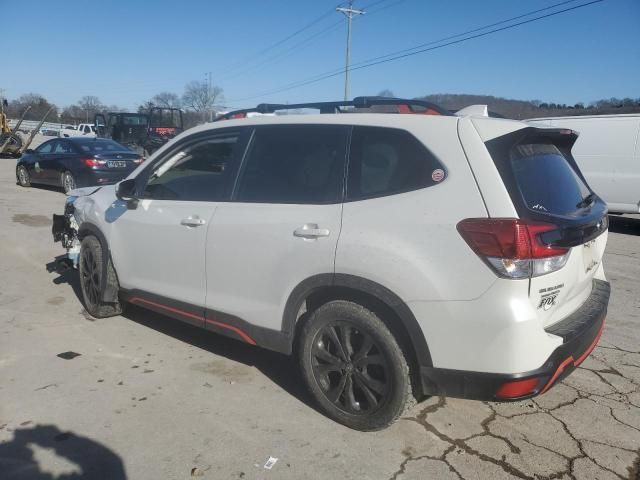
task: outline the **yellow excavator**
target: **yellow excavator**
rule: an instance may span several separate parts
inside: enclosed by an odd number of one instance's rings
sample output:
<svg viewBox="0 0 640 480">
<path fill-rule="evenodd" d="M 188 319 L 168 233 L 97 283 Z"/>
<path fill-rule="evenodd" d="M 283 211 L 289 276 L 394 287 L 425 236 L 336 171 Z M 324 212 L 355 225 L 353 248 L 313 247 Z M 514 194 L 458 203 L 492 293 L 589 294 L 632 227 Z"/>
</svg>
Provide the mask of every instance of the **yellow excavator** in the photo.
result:
<svg viewBox="0 0 640 480">
<path fill-rule="evenodd" d="M 26 141 L 17 133 L 27 113 L 32 108 L 29 106 L 25 109 L 20 119 L 16 124 L 13 129 L 10 128 L 7 116 L 5 112 L 8 106 L 7 100 L 3 99 L 0 110 L 0 158 L 5 157 L 16 158 L 21 156 L 23 152 L 27 149 L 51 112 L 54 107 L 50 108 L 39 123 L 36 128 L 32 129 L 31 133 Z"/>
<path fill-rule="evenodd" d="M 9 128 L 7 115 L 5 113 L 6 108 L 7 110 L 8 104 L 7 99 L 3 99 L 2 101 L 2 105 L 0 108 L 0 135 L 10 133 L 10 128 Z"/>
</svg>

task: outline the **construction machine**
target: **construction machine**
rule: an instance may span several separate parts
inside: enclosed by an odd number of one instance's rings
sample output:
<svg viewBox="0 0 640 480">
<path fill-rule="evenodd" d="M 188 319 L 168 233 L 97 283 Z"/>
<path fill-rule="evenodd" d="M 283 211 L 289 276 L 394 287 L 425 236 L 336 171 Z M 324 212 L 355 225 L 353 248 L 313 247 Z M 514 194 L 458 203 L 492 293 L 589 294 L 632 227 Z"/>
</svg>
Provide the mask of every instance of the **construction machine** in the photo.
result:
<svg viewBox="0 0 640 480">
<path fill-rule="evenodd" d="M 23 112 L 20 119 L 16 124 L 12 130 L 9 126 L 9 122 L 5 112 L 8 106 L 7 100 L 3 98 L 2 105 L 2 109 L 0 112 L 0 158 L 19 158 L 27 149 L 51 112 L 55 107 L 49 109 L 38 124 L 36 128 L 32 129 L 30 134 L 25 141 L 18 133 L 20 127 L 26 115 L 31 108 L 29 105 Z"/>
<path fill-rule="evenodd" d="M 96 114 L 94 120 L 97 136 L 101 138 L 110 138 L 128 147 L 144 156 L 148 156 L 184 130 L 183 123 L 183 112 L 177 108 L 153 107 L 147 111 L 140 113 L 113 112 Z"/>
</svg>

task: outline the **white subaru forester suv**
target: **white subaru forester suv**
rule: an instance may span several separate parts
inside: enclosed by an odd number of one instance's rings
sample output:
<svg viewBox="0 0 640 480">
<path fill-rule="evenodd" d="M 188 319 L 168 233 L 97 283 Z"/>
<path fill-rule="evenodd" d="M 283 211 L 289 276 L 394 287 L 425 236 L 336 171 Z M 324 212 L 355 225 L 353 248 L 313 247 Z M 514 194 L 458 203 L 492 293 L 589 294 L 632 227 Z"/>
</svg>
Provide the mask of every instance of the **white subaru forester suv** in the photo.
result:
<svg viewBox="0 0 640 480">
<path fill-rule="evenodd" d="M 484 117 L 458 117 L 423 101 L 360 97 L 351 102 L 260 106 L 252 111 L 268 113 L 287 108 L 316 108 L 320 115 L 284 115 L 244 118 L 249 111 L 231 112 L 225 119 L 191 129 L 164 146 L 118 185 L 76 189 L 67 199 L 64 215 L 54 215 L 53 237 L 67 247 L 67 263 L 79 269 L 84 305 L 95 318 L 117 315 L 128 302 L 253 345 L 297 356 L 304 381 L 321 410 L 333 419 L 357 430 L 381 430 L 399 417 L 412 396 L 444 395 L 487 400 L 517 400 L 544 393 L 585 359 L 601 336 L 610 293 L 601 262 L 607 238 L 607 207 L 590 189 L 570 153 L 577 136 L 572 130 L 539 128 L 515 121 Z M 396 113 L 362 113 L 377 105 L 397 104 Z"/>
</svg>

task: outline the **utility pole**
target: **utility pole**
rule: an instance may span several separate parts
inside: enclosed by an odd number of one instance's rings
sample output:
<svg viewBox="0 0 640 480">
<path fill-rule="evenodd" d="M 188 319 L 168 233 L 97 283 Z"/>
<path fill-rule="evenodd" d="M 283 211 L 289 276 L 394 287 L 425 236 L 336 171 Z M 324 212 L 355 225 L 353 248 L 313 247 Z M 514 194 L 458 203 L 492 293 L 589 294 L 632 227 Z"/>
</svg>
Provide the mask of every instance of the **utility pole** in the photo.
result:
<svg viewBox="0 0 640 480">
<path fill-rule="evenodd" d="M 347 35 L 346 56 L 345 77 L 344 100 L 347 101 L 349 96 L 349 74 L 351 59 L 351 39 L 352 23 L 354 15 L 362 15 L 366 13 L 364 10 L 358 10 L 353 8 L 353 0 L 349 0 L 349 4 L 348 8 L 344 7 L 339 7 L 335 10 L 342 13 L 347 17 L 348 28 Z"/>
</svg>

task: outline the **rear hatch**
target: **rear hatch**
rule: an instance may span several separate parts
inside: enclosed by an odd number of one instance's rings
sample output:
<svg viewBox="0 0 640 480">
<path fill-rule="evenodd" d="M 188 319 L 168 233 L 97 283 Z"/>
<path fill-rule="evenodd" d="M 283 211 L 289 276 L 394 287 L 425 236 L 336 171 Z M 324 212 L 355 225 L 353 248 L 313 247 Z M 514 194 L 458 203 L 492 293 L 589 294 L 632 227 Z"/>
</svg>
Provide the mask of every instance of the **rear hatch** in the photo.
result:
<svg viewBox="0 0 640 480">
<path fill-rule="evenodd" d="M 529 230 L 533 236 L 531 241 L 549 250 L 554 255 L 535 260 L 529 278 L 529 299 L 546 327 L 553 324 L 571 314 L 581 306 L 590 294 L 594 278 L 604 279 L 602 260 L 606 244 L 608 223 L 606 204 L 591 190 L 571 154 L 571 149 L 577 138 L 577 134 L 571 130 L 535 128 L 525 128 L 495 138 L 485 143 L 508 191 L 520 219 L 530 225 Z"/>
</svg>

